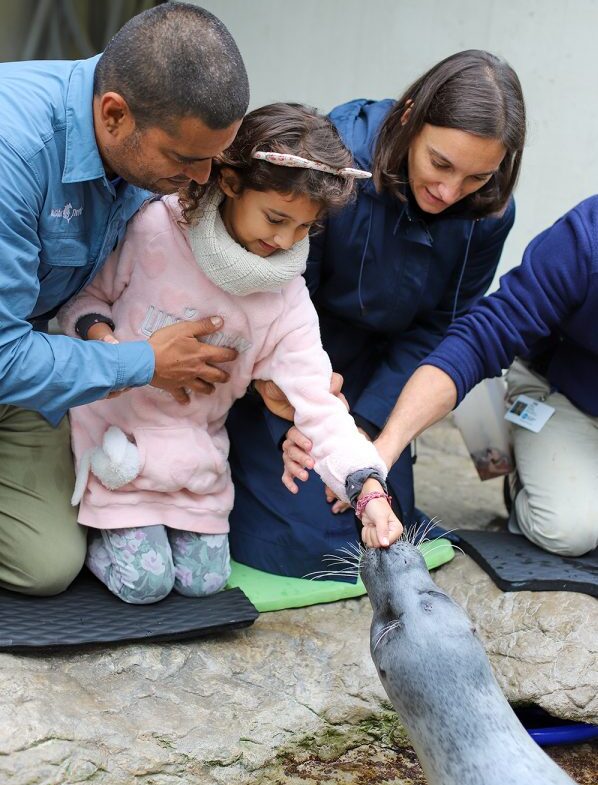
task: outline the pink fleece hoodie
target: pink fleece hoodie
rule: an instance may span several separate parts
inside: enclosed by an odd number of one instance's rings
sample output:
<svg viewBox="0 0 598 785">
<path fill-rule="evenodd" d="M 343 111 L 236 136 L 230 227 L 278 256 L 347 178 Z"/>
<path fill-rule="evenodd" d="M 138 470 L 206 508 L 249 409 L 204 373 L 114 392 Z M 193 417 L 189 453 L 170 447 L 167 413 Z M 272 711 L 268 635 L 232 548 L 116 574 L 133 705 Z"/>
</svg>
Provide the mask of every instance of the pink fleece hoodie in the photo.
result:
<svg viewBox="0 0 598 785">
<path fill-rule="evenodd" d="M 163 524 L 172 528 L 204 533 L 228 532 L 228 516 L 233 504 L 233 489 L 227 460 L 229 445 L 224 423 L 233 402 L 244 395 L 252 379 L 273 380 L 285 393 L 296 411 L 295 424 L 312 440 L 316 471 L 340 498 L 346 499 L 344 484 L 347 474 L 372 465 L 386 476 L 386 468 L 373 445 L 361 435 L 342 403 L 329 392 L 331 365 L 321 343 L 317 316 L 302 276 L 296 278 L 279 290 L 241 296 L 229 294 L 215 285 L 200 268 L 191 249 L 187 229 L 179 224 L 180 212 L 174 196 L 147 204 L 129 225 L 124 242 L 116 250 L 91 285 L 62 309 L 59 319 L 65 332 L 73 337 L 76 321 L 83 315 L 96 312 L 110 317 L 116 325 L 115 335 L 120 342 L 147 338 L 159 327 L 182 320 L 195 320 L 218 313 L 225 321 L 221 332 L 209 338 L 210 342 L 235 347 L 240 354 L 228 367 L 230 379 L 209 396 L 193 394 L 188 406 L 181 406 L 168 393 L 149 386 L 133 389 L 119 396 L 70 410 L 73 448 L 78 471 L 84 454 L 101 443 L 109 426 L 118 426 L 139 449 L 140 471 L 135 479 L 117 490 L 107 490 L 91 472 L 80 506 L 79 523 L 96 528 L 117 528 Z"/>
</svg>

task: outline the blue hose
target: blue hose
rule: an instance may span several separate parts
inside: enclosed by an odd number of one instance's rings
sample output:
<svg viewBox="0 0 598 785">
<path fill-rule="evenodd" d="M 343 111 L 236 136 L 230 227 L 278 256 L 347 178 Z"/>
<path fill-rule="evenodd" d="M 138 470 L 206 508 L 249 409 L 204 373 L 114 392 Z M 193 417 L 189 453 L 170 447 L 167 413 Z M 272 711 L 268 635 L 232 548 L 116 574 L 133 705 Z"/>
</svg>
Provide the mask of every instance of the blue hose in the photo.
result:
<svg viewBox="0 0 598 785">
<path fill-rule="evenodd" d="M 544 746 L 564 744 L 574 744 L 586 742 L 598 738 L 598 726 L 584 723 L 574 723 L 566 725 L 558 725 L 550 727 L 536 728 L 526 728 L 530 736 L 539 746 Z"/>
</svg>

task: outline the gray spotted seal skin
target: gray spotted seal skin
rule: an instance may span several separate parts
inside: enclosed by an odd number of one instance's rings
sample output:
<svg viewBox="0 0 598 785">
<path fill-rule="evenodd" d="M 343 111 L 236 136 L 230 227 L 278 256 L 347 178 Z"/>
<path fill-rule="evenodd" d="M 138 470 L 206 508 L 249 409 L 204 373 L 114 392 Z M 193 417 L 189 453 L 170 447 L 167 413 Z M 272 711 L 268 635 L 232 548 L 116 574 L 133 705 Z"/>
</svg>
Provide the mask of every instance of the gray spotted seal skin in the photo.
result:
<svg viewBox="0 0 598 785">
<path fill-rule="evenodd" d="M 419 550 L 407 542 L 400 541 L 386 549 L 366 549 L 359 568 L 373 608 L 370 645 L 372 657 L 385 690 L 410 737 L 430 785 L 574 785 L 574 781 L 541 750 L 518 720 L 498 686 L 482 645 L 465 611 L 433 582 Z"/>
</svg>

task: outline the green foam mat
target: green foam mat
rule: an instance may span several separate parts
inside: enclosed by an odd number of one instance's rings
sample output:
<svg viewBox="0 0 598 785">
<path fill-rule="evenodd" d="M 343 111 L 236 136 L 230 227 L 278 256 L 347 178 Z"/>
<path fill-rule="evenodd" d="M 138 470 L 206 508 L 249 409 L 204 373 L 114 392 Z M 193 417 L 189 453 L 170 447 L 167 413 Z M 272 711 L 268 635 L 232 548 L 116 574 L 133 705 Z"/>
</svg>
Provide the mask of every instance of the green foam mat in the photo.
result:
<svg viewBox="0 0 598 785">
<path fill-rule="evenodd" d="M 367 592 L 360 578 L 355 584 L 331 580 L 313 580 L 280 576 L 261 571 L 241 564 L 232 560 L 232 571 L 228 583 L 229 588 L 240 587 L 259 612 L 264 612 L 294 608 L 363 596 Z M 453 547 L 447 539 L 440 538 L 433 541 L 424 543 L 419 546 L 429 570 L 434 569 L 450 561 L 454 556 Z"/>
</svg>

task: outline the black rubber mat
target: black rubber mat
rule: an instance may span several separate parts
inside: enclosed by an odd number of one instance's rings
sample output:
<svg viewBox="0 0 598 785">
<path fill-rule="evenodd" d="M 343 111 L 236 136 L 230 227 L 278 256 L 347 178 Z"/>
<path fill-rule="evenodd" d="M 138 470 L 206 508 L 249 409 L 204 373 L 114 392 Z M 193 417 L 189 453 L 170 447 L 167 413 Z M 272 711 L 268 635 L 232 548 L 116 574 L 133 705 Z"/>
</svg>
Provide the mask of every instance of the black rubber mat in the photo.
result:
<svg viewBox="0 0 598 785">
<path fill-rule="evenodd" d="M 173 592 L 161 602 L 147 605 L 130 605 L 117 598 L 85 568 L 67 591 L 52 597 L 31 597 L 0 589 L 0 651 L 50 649 L 106 643 L 140 641 L 165 641 L 194 638 L 251 625 L 260 614 L 239 588 L 224 591 L 204 598 L 187 598 Z"/>
<path fill-rule="evenodd" d="M 585 593 L 598 598 L 598 548 L 581 557 L 564 557 L 549 553 L 536 546 L 524 537 L 506 532 L 496 532 L 457 530 L 448 535 L 454 541 L 456 535 L 458 544 L 470 556 L 488 573 L 499 588 L 506 592 L 523 590 L 542 591 L 569 591 Z"/>
</svg>

